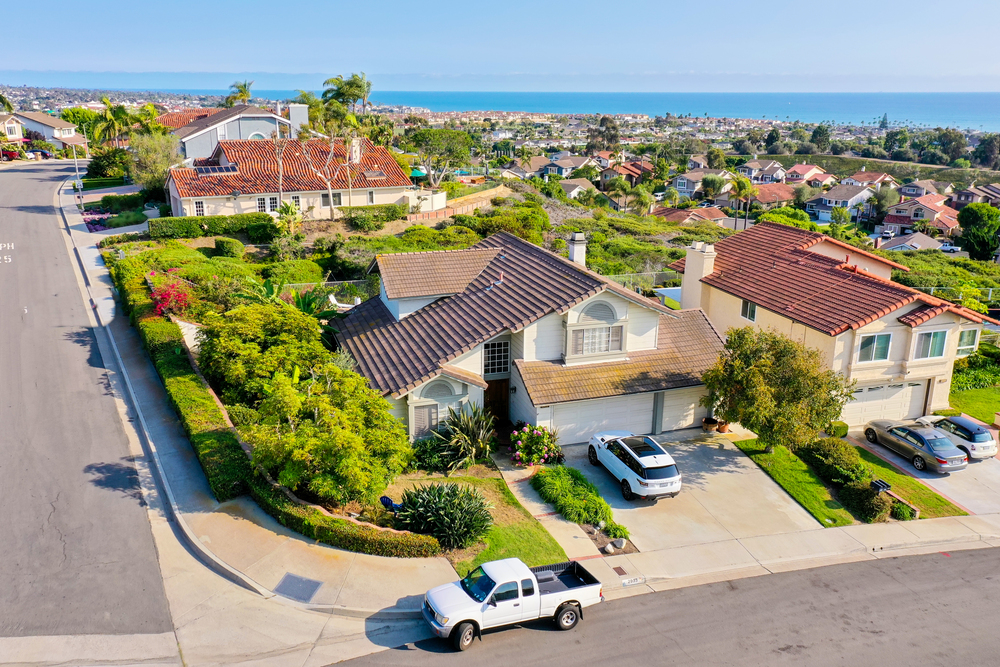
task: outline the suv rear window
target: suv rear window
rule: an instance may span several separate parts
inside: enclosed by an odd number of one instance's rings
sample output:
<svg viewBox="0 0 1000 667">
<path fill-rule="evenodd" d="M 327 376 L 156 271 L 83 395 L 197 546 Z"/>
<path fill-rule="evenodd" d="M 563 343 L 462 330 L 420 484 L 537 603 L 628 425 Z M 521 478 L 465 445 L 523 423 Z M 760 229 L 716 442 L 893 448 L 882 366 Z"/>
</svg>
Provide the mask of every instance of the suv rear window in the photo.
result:
<svg viewBox="0 0 1000 667">
<path fill-rule="evenodd" d="M 679 474 L 676 465 L 671 464 L 666 466 L 645 468 L 644 467 L 643 474 L 644 479 L 669 479 L 675 477 Z"/>
<path fill-rule="evenodd" d="M 980 433 L 976 433 L 972 435 L 972 441 L 977 443 L 984 442 L 988 442 L 992 440 L 992 436 L 987 432 Z"/>
</svg>

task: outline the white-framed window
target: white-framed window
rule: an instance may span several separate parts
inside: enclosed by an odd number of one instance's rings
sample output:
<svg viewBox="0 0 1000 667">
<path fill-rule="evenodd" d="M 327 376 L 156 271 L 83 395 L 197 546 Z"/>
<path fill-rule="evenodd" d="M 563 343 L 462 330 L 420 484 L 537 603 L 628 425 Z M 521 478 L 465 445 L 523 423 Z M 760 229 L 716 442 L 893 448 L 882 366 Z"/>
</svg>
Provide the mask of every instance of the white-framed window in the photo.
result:
<svg viewBox="0 0 1000 667">
<path fill-rule="evenodd" d="M 263 133 L 257 132 L 255 132 L 250 135 L 249 135 L 248 139 L 253 140 L 262 140 L 266 138 Z"/>
<path fill-rule="evenodd" d="M 741 306 L 741 317 L 752 322 L 756 321 L 756 304 L 746 300 L 743 300 Z"/>
<path fill-rule="evenodd" d="M 257 197 L 257 211 L 262 213 L 267 212 L 267 199 L 264 197 Z"/>
<path fill-rule="evenodd" d="M 427 405 L 414 407 L 414 417 L 413 434 L 415 438 L 420 438 L 429 435 L 432 430 L 437 427 L 438 421 L 438 405 Z"/>
<path fill-rule="evenodd" d="M 294 204 L 297 209 L 301 210 L 301 199 L 299 195 L 292 195 L 291 198 L 292 203 Z"/>
<path fill-rule="evenodd" d="M 367 203 L 372 206 L 375 202 L 375 195 L 374 191 L 368 191 L 367 196 Z"/>
<path fill-rule="evenodd" d="M 974 329 L 968 329 L 961 331 L 958 344 L 957 355 L 961 357 L 967 356 L 976 351 L 978 339 L 978 330 Z"/>
<path fill-rule="evenodd" d="M 205 216 L 204 209 L 204 201 L 194 201 L 195 216 Z"/>
<path fill-rule="evenodd" d="M 330 195 L 325 193 L 321 195 L 321 207 L 329 207 L 331 204 Z M 341 193 L 333 193 L 333 206 L 341 206 Z"/>
<path fill-rule="evenodd" d="M 510 345 L 509 341 L 493 341 L 484 344 L 484 375 L 506 374 L 510 372 Z"/>
<path fill-rule="evenodd" d="M 922 219 L 924 216 L 924 210 L 921 208 L 915 208 L 913 212 L 913 218 L 916 219 Z"/>
<path fill-rule="evenodd" d="M 6 134 L 9 136 L 16 136 L 17 130 L 17 126 L 12 124 L 10 124 L 6 126 Z"/>
<path fill-rule="evenodd" d="M 269 197 L 268 206 L 268 211 L 273 212 L 277 211 L 279 205 L 277 196 Z"/>
<path fill-rule="evenodd" d="M 876 334 L 870 335 L 862 336 L 858 356 L 858 362 L 883 361 L 888 359 L 891 338 L 891 334 Z"/>
<path fill-rule="evenodd" d="M 623 326 L 611 326 L 609 327 L 597 327 L 582 329 L 577 329 L 572 332 L 572 345 L 571 354 L 576 355 L 588 355 L 622 351 L 622 340 Z"/>
<path fill-rule="evenodd" d="M 938 358 L 944 356 L 947 331 L 935 331 L 933 332 L 925 332 L 918 335 L 915 353 L 915 359 Z"/>
</svg>

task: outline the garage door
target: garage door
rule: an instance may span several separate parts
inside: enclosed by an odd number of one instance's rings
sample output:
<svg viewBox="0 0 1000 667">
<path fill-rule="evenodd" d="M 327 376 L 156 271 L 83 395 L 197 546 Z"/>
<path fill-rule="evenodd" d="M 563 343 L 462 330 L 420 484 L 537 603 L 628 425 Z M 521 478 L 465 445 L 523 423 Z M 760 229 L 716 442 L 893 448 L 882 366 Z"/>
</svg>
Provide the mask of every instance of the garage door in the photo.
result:
<svg viewBox="0 0 1000 667">
<path fill-rule="evenodd" d="M 853 399 L 843 409 L 841 420 L 852 426 L 858 426 L 874 419 L 907 419 L 923 416 L 926 396 L 926 382 L 907 382 L 859 387 L 854 391 Z"/>
<path fill-rule="evenodd" d="M 636 395 L 561 404 L 554 406 L 552 422 L 558 433 L 559 443 L 564 444 L 587 442 L 594 433 L 607 430 L 625 430 L 640 434 L 650 433 L 652 428 L 653 408 L 653 394 Z"/>
<path fill-rule="evenodd" d="M 707 409 L 699 405 L 699 400 L 708 391 L 703 387 L 694 387 L 667 391 L 663 393 L 663 417 L 662 430 L 667 431 L 688 428 L 701 425 L 701 420 L 708 415 Z"/>
</svg>

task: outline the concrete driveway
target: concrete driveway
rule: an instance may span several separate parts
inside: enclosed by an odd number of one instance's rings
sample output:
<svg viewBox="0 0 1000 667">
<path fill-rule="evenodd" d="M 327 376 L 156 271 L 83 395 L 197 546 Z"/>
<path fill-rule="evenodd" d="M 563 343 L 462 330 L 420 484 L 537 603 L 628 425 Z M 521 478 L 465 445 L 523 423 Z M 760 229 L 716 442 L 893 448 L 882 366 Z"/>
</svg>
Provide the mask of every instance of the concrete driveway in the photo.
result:
<svg viewBox="0 0 1000 667">
<path fill-rule="evenodd" d="M 634 545 L 642 552 L 753 537 L 822 529 L 821 525 L 724 436 L 704 433 L 698 428 L 656 436 L 674 458 L 683 475 L 683 487 L 679 496 L 656 501 L 624 501 L 617 481 L 604 468 L 588 464 L 586 444 L 563 447 L 567 459 L 566 464 L 581 470 L 600 490 L 613 509 L 615 520 L 628 528 Z"/>
<path fill-rule="evenodd" d="M 849 434 L 855 443 L 866 448 L 882 458 L 892 463 L 906 473 L 922 481 L 936 491 L 972 514 L 985 514 L 1000 513 L 1000 459 L 995 458 L 970 461 L 970 465 L 964 470 L 942 475 L 927 470 L 917 471 L 910 462 L 886 447 L 868 443 L 860 430 Z"/>
</svg>

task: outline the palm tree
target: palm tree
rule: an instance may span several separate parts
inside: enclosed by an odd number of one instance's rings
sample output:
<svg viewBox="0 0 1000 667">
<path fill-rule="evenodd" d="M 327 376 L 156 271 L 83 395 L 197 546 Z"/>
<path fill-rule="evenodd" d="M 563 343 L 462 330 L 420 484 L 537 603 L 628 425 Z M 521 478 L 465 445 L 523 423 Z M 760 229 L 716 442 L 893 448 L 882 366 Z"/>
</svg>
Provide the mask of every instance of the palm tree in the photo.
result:
<svg viewBox="0 0 1000 667">
<path fill-rule="evenodd" d="M 106 107 L 99 112 L 99 118 L 94 122 L 93 130 L 96 136 L 94 138 L 104 142 L 113 140 L 116 148 L 120 147 L 120 138 L 124 135 L 129 134 L 132 127 L 136 124 L 141 122 L 139 116 L 133 113 L 124 105 L 112 103 L 108 97 L 103 97 L 101 101 Z"/>
<path fill-rule="evenodd" d="M 353 73 L 351 79 L 353 85 L 356 86 L 362 106 L 362 115 L 366 114 L 366 111 L 372 89 L 372 82 L 367 79 L 365 73 L 361 72 L 360 76 Z"/>
<path fill-rule="evenodd" d="M 631 189 L 630 193 L 632 197 L 630 204 L 630 209 L 637 215 L 648 215 L 651 205 L 655 200 L 649 191 L 642 185 L 638 185 Z"/>
<path fill-rule="evenodd" d="M 226 99 L 230 102 L 229 106 L 233 106 L 236 104 L 245 104 L 249 102 L 252 97 L 251 88 L 255 81 L 236 81 L 230 85 L 231 94 Z"/>
<path fill-rule="evenodd" d="M 9 112 L 13 112 L 13 106 L 7 97 L 0 93 L 0 109 Z"/>
<path fill-rule="evenodd" d="M 616 202 L 619 211 L 624 208 L 622 198 L 626 203 L 633 190 L 625 178 L 621 176 L 617 176 L 606 183 L 605 188 L 606 192 L 616 196 Z"/>
<path fill-rule="evenodd" d="M 745 224 L 748 220 L 749 210 L 752 198 L 758 195 L 759 191 L 746 176 L 736 176 L 731 182 L 730 197 L 741 203 L 745 203 Z M 737 214 L 739 210 L 739 206 L 737 206 Z"/>
</svg>

